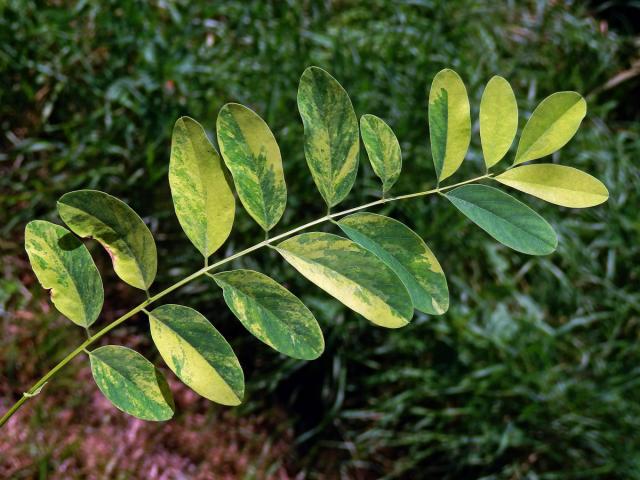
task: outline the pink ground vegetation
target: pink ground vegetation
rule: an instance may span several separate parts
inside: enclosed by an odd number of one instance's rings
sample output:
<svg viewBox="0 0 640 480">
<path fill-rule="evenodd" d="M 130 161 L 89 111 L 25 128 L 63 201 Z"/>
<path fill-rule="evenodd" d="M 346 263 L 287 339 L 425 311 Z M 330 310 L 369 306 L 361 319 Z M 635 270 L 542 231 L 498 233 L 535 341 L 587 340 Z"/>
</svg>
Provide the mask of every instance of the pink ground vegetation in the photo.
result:
<svg viewBox="0 0 640 480">
<path fill-rule="evenodd" d="M 47 470 L 50 478 L 72 479 L 139 478 L 163 480 L 186 479 L 291 478 L 285 467 L 285 460 L 291 453 L 292 432 L 287 426 L 286 417 L 280 412 L 258 415 L 237 416 L 232 410 L 216 407 L 170 377 L 170 383 L 175 396 L 177 412 L 175 419 L 163 423 L 145 422 L 126 415 L 115 409 L 94 385 L 89 368 L 81 367 L 76 374 L 77 388 L 53 388 L 32 401 L 6 424 L 0 436 L 0 478 L 33 478 L 42 467 Z M 6 398 L 1 398 L 2 412 L 8 403 Z M 72 399 L 65 401 L 62 395 L 72 395 Z"/>
<path fill-rule="evenodd" d="M 282 479 L 292 478 L 285 465 L 293 456 L 293 433 L 285 413 L 276 409 L 258 414 L 236 414 L 237 410 L 218 406 L 198 396 L 165 369 L 176 403 L 176 415 L 171 421 L 160 423 L 140 421 L 119 411 L 102 395 L 93 381 L 87 359 L 79 357 L 47 385 L 39 396 L 29 401 L 0 431 L 0 478 L 22 479 L 43 477 L 57 479 L 146 479 L 150 480 L 267 478 Z M 69 335 L 69 325 L 49 308 L 47 298 L 36 300 L 29 297 L 24 309 L 5 310 L 0 320 L 0 413 L 4 412 L 36 379 L 50 368 L 52 352 L 43 351 L 44 345 L 60 354 L 82 340 L 80 336 Z M 142 352 L 150 351 L 147 336 L 128 333 L 125 328 L 111 337 L 111 343 L 126 345 Z"/>
</svg>

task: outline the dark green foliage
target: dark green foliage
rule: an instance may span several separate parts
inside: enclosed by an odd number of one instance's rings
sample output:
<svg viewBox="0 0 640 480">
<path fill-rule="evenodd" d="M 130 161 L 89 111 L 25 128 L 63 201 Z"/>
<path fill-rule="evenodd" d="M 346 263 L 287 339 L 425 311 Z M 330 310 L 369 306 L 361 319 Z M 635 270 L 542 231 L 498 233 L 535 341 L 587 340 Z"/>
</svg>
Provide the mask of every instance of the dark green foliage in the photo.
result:
<svg viewBox="0 0 640 480">
<path fill-rule="evenodd" d="M 165 274 L 181 276 L 202 264 L 182 234 L 173 212 L 166 178 L 171 128 L 181 114 L 199 118 L 211 135 L 217 110 L 227 101 L 238 101 L 259 111 L 278 139 L 290 189 L 290 204 L 277 230 L 324 213 L 304 163 L 302 122 L 295 120 L 297 79 L 308 64 L 327 68 L 350 93 L 357 115 L 371 111 L 391 125 L 403 148 L 403 174 L 393 190 L 399 194 L 431 187 L 435 180 L 428 143 L 425 90 L 436 72 L 449 65 L 461 74 L 471 97 L 473 128 L 471 150 L 458 175 L 463 179 L 484 172 L 476 120 L 483 86 L 494 72 L 510 79 L 522 109 L 520 127 L 539 101 L 558 89 L 575 90 L 586 95 L 590 110 L 576 138 L 558 154 L 560 159 L 603 180 L 612 195 L 607 205 L 586 211 L 571 211 L 528 200 L 559 231 L 559 252 L 548 258 L 528 258 L 501 247 L 440 199 L 394 204 L 394 216 L 412 226 L 433 248 L 450 280 L 451 310 L 443 317 L 421 317 L 399 332 L 373 329 L 305 282 L 291 278 L 290 284 L 317 315 L 327 338 L 322 359 L 308 364 L 284 359 L 261 347 L 229 317 L 215 316 L 215 323 L 230 341 L 254 382 L 247 385 L 248 408 L 263 409 L 267 403 L 284 402 L 295 420 L 300 452 L 290 468 L 317 472 L 424 478 L 640 478 L 640 399 L 639 386 L 640 250 L 637 206 L 640 202 L 640 126 L 631 100 L 638 97 L 638 76 L 608 91 L 602 87 L 638 56 L 630 36 L 604 31 L 579 1 L 569 6 L 529 2 L 325 2 L 162 2 L 78 2 L 64 7 L 14 0 L 0 8 L 0 234 L 7 258 L 18 254 L 25 221 L 55 213 L 49 208 L 62 193 L 79 188 L 98 188 L 128 201 L 143 216 L 154 213 L 152 224 Z M 0 288 L 2 313 L 26 307 L 15 282 L 28 268 L 25 264 L 7 266 Z M 203 281 L 182 291 L 206 316 L 223 309 L 221 295 Z M 365 160 L 346 207 L 375 199 L 380 187 Z M 262 269 L 283 280 L 288 271 L 267 252 L 233 266 Z M 250 245 L 259 231 L 247 214 L 239 213 L 232 249 Z M 16 350 L 4 346 L 0 374 L 11 381 L 16 376 Z M 39 355 L 64 351 L 54 330 Z M 106 292 L 117 304 L 105 308 L 128 307 L 134 302 Z"/>
</svg>

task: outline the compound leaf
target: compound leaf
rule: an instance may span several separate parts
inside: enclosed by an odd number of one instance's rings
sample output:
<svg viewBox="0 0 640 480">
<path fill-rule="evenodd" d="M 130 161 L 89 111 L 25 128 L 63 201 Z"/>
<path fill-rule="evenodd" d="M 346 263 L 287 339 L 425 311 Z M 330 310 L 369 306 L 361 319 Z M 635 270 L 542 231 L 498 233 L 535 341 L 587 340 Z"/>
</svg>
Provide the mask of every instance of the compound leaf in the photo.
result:
<svg viewBox="0 0 640 480">
<path fill-rule="evenodd" d="M 153 236 L 143 221 L 128 205 L 116 198 L 103 192 L 92 190 L 80 190 L 64 194 L 57 203 L 60 216 L 73 232 L 82 237 L 90 237 L 96 239 L 107 251 L 111 257 L 116 274 L 125 282 L 137 288 L 145 290 L 151 285 L 155 277 L 157 268 L 157 253 Z"/>
<path fill-rule="evenodd" d="M 268 126 L 259 115 L 245 106 L 230 102 L 221 108 L 217 121 L 217 137 L 221 153 L 226 165 L 232 173 L 239 197 L 246 210 L 265 231 L 271 230 L 280 219 L 286 206 L 287 194 L 280 151 L 276 140 Z"/>
<path fill-rule="evenodd" d="M 135 417 L 145 420 L 160 421 L 168 420 L 173 416 L 175 408 L 172 396 L 164 375 L 150 362 L 138 352 L 122 346 L 107 345 L 92 351 L 89 355 L 92 373 L 95 381 L 102 393 L 120 410 Z"/>
<path fill-rule="evenodd" d="M 235 198 L 224 171 L 221 158 L 209 140 L 202 126 L 190 117 L 181 117 L 176 123 L 173 131 L 169 169 L 169 180 L 173 202 L 177 217 L 186 235 L 204 257 L 210 257 L 227 239 L 233 226 L 235 210 Z"/>
<path fill-rule="evenodd" d="M 411 297 L 413 304 L 416 309 L 425 313 L 439 315 L 447 312 L 449 301 L 449 296 L 446 278 L 440 265 L 434 254 L 420 237 L 403 223 L 385 216 L 368 213 L 359 213 L 342 218 L 338 224 L 347 236 L 360 245 L 374 254 L 396 273 L 407 289 Z"/>
<path fill-rule="evenodd" d="M 276 249 L 294 268 L 309 280 L 353 310 L 375 324 L 389 328 L 396 328 L 404 326 L 411 320 L 413 309 L 411 298 L 406 288 L 394 272 L 369 251 L 352 241 L 336 235 L 325 233 L 313 232 L 299 235 L 280 243 Z"/>
<path fill-rule="evenodd" d="M 480 107 L 480 133 L 483 155 L 487 169 L 498 163 L 507 153 L 516 135 L 518 124 L 518 108 L 514 92 L 507 80 L 499 76 L 493 76 L 487 84 L 482 96 Z"/>
<path fill-rule="evenodd" d="M 309 67 L 304 72 L 300 80 L 297 98 L 298 108 L 304 125 L 305 155 L 314 180 L 322 196 L 329 207 L 336 205 L 345 198 L 353 186 L 357 173 L 359 150 L 359 133 L 358 122 L 349 96 L 337 80 L 324 70 L 317 67 Z"/>
<path fill-rule="evenodd" d="M 555 204 L 573 208 L 582 208 L 591 207 L 605 202 L 609 195 L 606 186 L 596 178 L 575 168 L 553 164 L 531 164 L 511 169 L 495 177 L 498 182 Z"/>
<path fill-rule="evenodd" d="M 153 340 L 162 357 L 171 370 L 188 386 L 202 396 L 212 401 L 225 405 L 237 405 L 241 403 L 244 393 L 244 376 L 240 365 L 231 347 L 224 338 L 202 314 L 188 307 L 168 304 L 158 307 L 149 313 L 150 328 Z"/>
<path fill-rule="evenodd" d="M 586 102 L 580 94 L 570 91 L 555 93 L 544 99 L 537 107 L 529 119 L 522 133 L 515 158 L 514 165 L 546 156 L 558 150 L 568 143 L 575 134 L 586 114 L 587 108 Z"/>
<path fill-rule="evenodd" d="M 539 215 L 526 205 L 507 194 L 495 188 L 483 185 L 471 184 L 458 187 L 448 192 L 445 196 L 466 216 L 495 239 L 508 247 L 520 252 L 533 255 L 544 255 L 552 253 L 557 248 L 557 237 L 552 227 Z"/>
<path fill-rule="evenodd" d="M 35 274 L 43 288 L 50 290 L 52 302 L 61 313 L 78 325 L 86 328 L 95 322 L 102 308 L 104 296 L 102 280 L 91 256 L 86 247 L 66 228 L 46 221 L 36 220 L 27 224 L 25 232 L 25 248 Z"/>
<path fill-rule="evenodd" d="M 459 75 L 451 69 L 443 69 L 434 77 L 429 94 L 429 107 L 428 111 L 431 149 L 438 181 L 441 182 L 456 172 L 464 159 L 470 143 L 471 130 L 470 107 L 466 89 Z"/>
<path fill-rule="evenodd" d="M 362 139 L 374 172 L 382 180 L 383 186 L 383 193 L 387 192 L 397 180 L 400 174 L 402 163 L 400 145 L 392 129 L 380 118 L 374 115 L 366 114 L 360 118 L 360 126 Z"/>
<path fill-rule="evenodd" d="M 294 295 L 274 280 L 259 272 L 248 270 L 236 270 L 215 274 L 213 278 L 223 290 L 224 299 L 237 318 L 257 338 L 279 352 L 294 358 L 309 360 L 319 357 L 324 349 L 324 341 L 321 329 L 311 311 Z"/>
</svg>

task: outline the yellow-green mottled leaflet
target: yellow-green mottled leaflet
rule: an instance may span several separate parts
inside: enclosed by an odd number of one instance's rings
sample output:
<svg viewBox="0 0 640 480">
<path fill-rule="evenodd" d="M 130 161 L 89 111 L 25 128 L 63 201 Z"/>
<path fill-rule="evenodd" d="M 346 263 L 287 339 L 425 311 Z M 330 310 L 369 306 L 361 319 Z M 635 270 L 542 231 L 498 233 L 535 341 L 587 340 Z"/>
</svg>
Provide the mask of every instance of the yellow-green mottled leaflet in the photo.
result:
<svg viewBox="0 0 640 480">
<path fill-rule="evenodd" d="M 116 198 L 103 192 L 92 190 L 80 190 L 64 194 L 57 203 L 60 216 L 73 232 L 82 237 L 90 237 L 96 239 L 107 251 L 112 259 L 115 272 L 125 282 L 137 288 L 148 289 L 155 277 L 157 268 L 157 253 L 153 236 L 143 221 L 128 205 Z"/>
<path fill-rule="evenodd" d="M 563 147 L 574 136 L 586 114 L 587 106 L 581 95 L 575 92 L 567 91 L 555 93 L 544 99 L 536 108 L 526 124 L 521 136 L 517 150 L 514 165 L 543 157 L 552 153 Z"/>
<path fill-rule="evenodd" d="M 523 253 L 533 255 L 544 255 L 552 253 L 557 248 L 557 237 L 552 227 L 539 215 L 526 205 L 507 194 L 495 188 L 483 185 L 471 184 L 455 188 L 444 195 L 466 216 L 495 239 L 508 247 Z"/>
<path fill-rule="evenodd" d="M 392 129 L 381 119 L 374 115 L 366 114 L 361 117 L 360 122 L 361 135 L 370 161 L 375 174 L 382 180 L 383 186 L 383 193 L 389 191 L 400 175 L 402 163 L 400 145 Z"/>
<path fill-rule="evenodd" d="M 35 274 L 43 288 L 50 290 L 52 302 L 61 313 L 79 326 L 88 327 L 96 320 L 102 308 L 104 295 L 101 277 L 86 247 L 66 228 L 46 221 L 36 220 L 28 224 L 25 231 L 25 248 Z"/>
<path fill-rule="evenodd" d="M 260 340 L 281 353 L 297 359 L 311 360 L 320 356 L 324 349 L 324 341 L 321 329 L 312 313 L 298 298 L 274 280 L 259 272 L 248 270 L 235 270 L 216 274 L 213 279 L 223 289 L 225 301 L 236 316 L 249 331 Z"/>
<path fill-rule="evenodd" d="M 532 164 L 511 169 L 495 177 L 497 181 L 521 191 L 558 205 L 575 208 L 587 208 L 603 203 L 609 198 L 608 190 L 602 182 L 590 175 L 575 168 L 553 164 Z"/>
<path fill-rule="evenodd" d="M 255 112 L 239 104 L 229 103 L 222 107 L 217 119 L 217 136 L 222 156 L 233 177 L 240 200 L 249 214 L 267 232 L 276 225 L 285 210 L 287 195 L 280 151 L 275 138 L 268 126 Z"/>
<path fill-rule="evenodd" d="M 210 257 L 227 239 L 233 226 L 235 210 L 235 198 L 224 171 L 221 158 L 209 140 L 201 124 L 188 117 L 181 117 L 176 123 L 173 131 L 169 169 L 169 180 L 174 206 L 178 220 L 187 236 L 204 257 Z"/>
<path fill-rule="evenodd" d="M 167 365 L 183 382 L 197 393 L 210 400 L 225 405 L 237 405 L 241 403 L 244 393 L 244 376 L 240 365 L 231 347 L 224 338 L 203 315 L 191 308 L 179 305 L 163 305 L 153 310 L 149 315 L 151 333 L 154 343 Z"/>
<path fill-rule="evenodd" d="M 484 159 L 487 168 L 494 166 L 506 155 L 516 135 L 518 124 L 518 111 L 517 102 L 513 91 L 508 81 L 501 76 L 494 76 L 489 81 L 483 93 L 480 106 L 480 134 Z"/>
<path fill-rule="evenodd" d="M 314 180 L 322 196 L 330 207 L 337 204 L 346 197 L 354 184 L 357 173 L 359 150 L 359 131 L 357 118 L 348 95 L 335 78 L 325 71 L 317 67 L 309 67 L 304 72 L 300 80 L 297 98 L 298 107 L 304 125 L 305 155 Z"/>
<path fill-rule="evenodd" d="M 333 234 L 314 232 L 298 235 L 279 244 L 277 250 L 293 267 L 309 280 L 353 310 L 375 324 L 389 328 L 396 328 L 404 326 L 410 321 L 413 314 L 413 305 L 408 291 L 395 273 L 374 255 L 353 241 Z"/>
<path fill-rule="evenodd" d="M 144 420 L 159 421 L 169 420 L 173 415 L 175 409 L 173 398 L 164 376 L 155 366 L 140 354 L 126 347 L 111 345 L 107 345 L 92 351 L 89 355 L 93 377 L 100 390 L 118 409 L 133 416 Z"/>
<path fill-rule="evenodd" d="M 417 310 L 430 314 L 440 315 L 447 311 L 449 303 L 449 297 L 446 279 L 438 260 L 422 239 L 414 232 L 405 225 L 398 221 L 385 216 L 368 213 L 359 213 L 344 218 L 338 222 L 339 227 L 354 241 L 374 254 L 396 273 L 407 289 L 410 295 L 414 306 Z"/>
<path fill-rule="evenodd" d="M 428 114 L 431 146 L 433 159 L 438 181 L 442 181 L 455 173 L 463 161 L 468 149 L 471 133 L 470 107 L 466 89 L 461 79 L 457 73 L 449 69 L 444 69 L 434 77 L 429 94 L 429 105 Z"/>
</svg>

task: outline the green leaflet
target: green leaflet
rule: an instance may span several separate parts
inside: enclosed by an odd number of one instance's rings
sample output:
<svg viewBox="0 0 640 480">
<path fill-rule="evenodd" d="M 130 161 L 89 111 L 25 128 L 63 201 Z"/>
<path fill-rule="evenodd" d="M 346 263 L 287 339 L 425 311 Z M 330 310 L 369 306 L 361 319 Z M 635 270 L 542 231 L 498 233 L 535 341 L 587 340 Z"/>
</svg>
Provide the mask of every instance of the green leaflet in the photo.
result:
<svg viewBox="0 0 640 480">
<path fill-rule="evenodd" d="M 428 112 L 431 147 L 438 182 L 441 182 L 456 172 L 464 159 L 470 143 L 471 130 L 470 107 L 466 89 L 461 79 L 457 73 L 449 69 L 443 69 L 434 77 L 429 94 L 429 107 Z"/>
<path fill-rule="evenodd" d="M 222 161 L 200 124 L 189 117 L 181 117 L 176 123 L 173 131 L 169 169 L 169 180 L 172 197 L 177 217 L 186 235 L 205 258 L 214 253 L 227 239 L 233 226 L 235 210 L 235 199 L 222 165 Z"/>
<path fill-rule="evenodd" d="M 560 149 L 574 136 L 586 114 L 587 106 L 581 95 L 575 92 L 568 91 L 555 93 L 544 99 L 537 107 L 528 121 L 522 133 L 515 158 L 514 165 L 546 156 Z"/>
<path fill-rule="evenodd" d="M 280 151 L 276 140 L 268 126 L 255 112 L 240 104 L 228 103 L 221 109 L 217 119 L 217 136 L 220 149 L 226 165 L 232 173 L 239 197 L 247 211 L 266 232 L 275 226 L 280 219 L 286 206 L 287 195 Z"/>
<path fill-rule="evenodd" d="M 145 290 L 151 285 L 155 277 L 157 268 L 157 256 L 155 243 L 151 233 L 140 217 L 127 205 L 118 199 L 103 192 L 92 190 L 80 190 L 64 194 L 57 203 L 60 216 L 73 232 L 82 237 L 90 237 L 96 239 L 107 251 L 112 259 L 115 272 L 125 282 L 137 288 Z"/>
<path fill-rule="evenodd" d="M 119 409 L 126 413 L 143 420 L 162 421 L 170 419 L 173 415 L 175 408 L 172 396 L 164 375 L 150 362 L 140 354 L 135 351 L 125 347 L 112 345 L 107 345 L 92 351 L 89 355 L 93 377 L 101 392 Z"/>
<path fill-rule="evenodd" d="M 402 163 L 400 145 L 392 129 L 381 119 L 374 115 L 366 114 L 361 117 L 360 122 L 361 135 L 370 161 L 375 174 L 382 180 L 383 186 L 383 193 L 388 192 L 398 178 L 400 174 Z"/>
<path fill-rule="evenodd" d="M 389 328 L 396 328 L 404 326 L 410 321 L 413 314 L 413 306 L 409 293 L 395 273 L 375 256 L 368 251 L 352 241 L 333 234 L 314 232 L 298 235 L 280 243 L 276 249 L 294 268 L 309 280 L 353 310 L 375 324 Z"/>
<path fill-rule="evenodd" d="M 357 118 L 347 92 L 342 87 L 329 73 L 317 67 L 309 67 L 304 72 L 300 80 L 297 98 L 298 108 L 304 125 L 305 147 L 305 155 L 314 180 L 321 194 L 329 207 L 335 206 L 346 197 L 354 184 L 357 173 L 359 150 L 359 133 Z"/>
<path fill-rule="evenodd" d="M 240 365 L 231 347 L 224 338 L 203 315 L 191 308 L 179 305 L 163 305 L 149 313 L 150 328 L 153 340 L 162 357 L 171 370 L 188 386 L 202 396 L 212 401 L 225 405 L 237 405 L 241 403 L 244 393 L 244 376 Z"/>
<path fill-rule="evenodd" d="M 413 304 L 416 309 L 425 313 L 439 315 L 447 311 L 449 303 L 449 295 L 446 279 L 438 260 L 422 239 L 414 232 L 401 222 L 385 216 L 368 213 L 358 213 L 344 218 L 338 222 L 339 227 L 354 241 L 374 254 L 396 273 L 407 289 L 411 297 Z"/>
<path fill-rule="evenodd" d="M 533 255 L 544 255 L 552 253 L 557 248 L 557 237 L 552 227 L 539 215 L 526 205 L 507 194 L 495 188 L 477 184 L 469 184 L 453 189 L 444 195 L 466 216 L 495 239 L 508 247 L 523 253 Z"/>
<path fill-rule="evenodd" d="M 501 76 L 494 76 L 489 81 L 483 93 L 480 106 L 480 132 L 483 155 L 487 169 L 498 163 L 507 153 L 516 135 L 518 124 L 518 111 L 517 102 L 513 91 L 508 81 Z"/>
<path fill-rule="evenodd" d="M 60 312 L 79 326 L 88 327 L 95 322 L 102 309 L 104 295 L 101 277 L 86 247 L 66 228 L 46 221 L 36 220 L 28 223 L 25 232 L 25 248 L 35 274 L 43 288 L 50 290 L 51 300 Z"/>
<path fill-rule="evenodd" d="M 531 164 L 511 169 L 495 177 L 498 182 L 558 205 L 575 208 L 585 208 L 594 206 L 605 202 L 609 195 L 606 186 L 596 178 L 575 168 L 553 164 Z"/>
<path fill-rule="evenodd" d="M 324 349 L 324 341 L 321 329 L 311 311 L 294 295 L 274 280 L 259 272 L 248 270 L 235 270 L 216 274 L 212 277 L 223 290 L 226 303 L 236 316 L 249 331 L 260 340 L 279 352 L 294 358 L 309 360 L 319 357 Z"/>
</svg>

